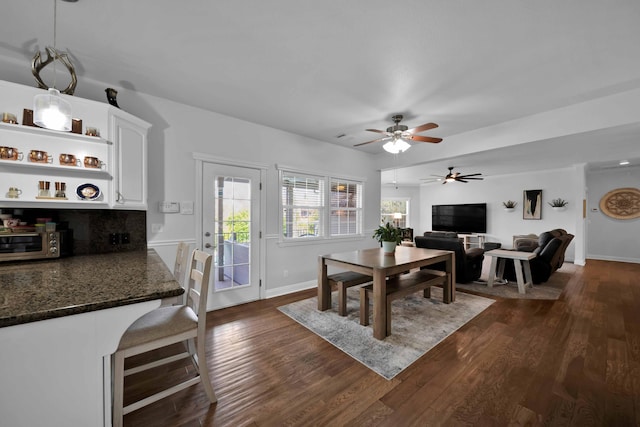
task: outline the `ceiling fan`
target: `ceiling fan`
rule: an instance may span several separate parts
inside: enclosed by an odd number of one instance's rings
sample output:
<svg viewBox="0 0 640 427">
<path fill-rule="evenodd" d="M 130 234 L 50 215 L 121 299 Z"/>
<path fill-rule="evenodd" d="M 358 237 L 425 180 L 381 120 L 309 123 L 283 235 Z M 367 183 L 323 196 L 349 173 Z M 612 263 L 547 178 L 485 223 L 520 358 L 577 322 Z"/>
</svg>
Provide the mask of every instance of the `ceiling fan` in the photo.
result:
<svg viewBox="0 0 640 427">
<path fill-rule="evenodd" d="M 368 131 L 384 134 L 384 137 L 353 145 L 358 146 L 381 141 L 390 141 L 383 145 L 385 151 L 395 154 L 406 151 L 411 145 L 405 141 L 410 140 L 420 142 L 438 143 L 442 141 L 442 138 L 438 138 L 418 135 L 414 134 L 438 127 L 436 123 L 427 123 L 410 129 L 405 125 L 399 125 L 404 116 L 399 114 L 392 117 L 395 125 L 387 128 L 385 131 L 374 129 L 365 129 Z"/>
<path fill-rule="evenodd" d="M 466 183 L 470 180 L 483 180 L 483 178 L 478 176 L 483 175 L 480 173 L 476 173 L 472 174 L 462 175 L 458 172 L 453 172 L 454 167 L 448 167 L 449 171 L 447 175 L 443 178 L 443 184 L 446 184 L 448 182 L 454 182 L 454 181 Z"/>
</svg>

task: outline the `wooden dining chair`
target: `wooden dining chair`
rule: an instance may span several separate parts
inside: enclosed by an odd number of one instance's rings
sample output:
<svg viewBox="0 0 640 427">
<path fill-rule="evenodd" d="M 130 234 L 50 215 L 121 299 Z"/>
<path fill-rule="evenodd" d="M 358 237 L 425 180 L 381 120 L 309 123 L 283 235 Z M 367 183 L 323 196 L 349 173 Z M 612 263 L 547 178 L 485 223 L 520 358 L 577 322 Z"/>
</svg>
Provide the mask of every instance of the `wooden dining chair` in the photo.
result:
<svg viewBox="0 0 640 427">
<path fill-rule="evenodd" d="M 124 415 L 193 385 L 201 382 L 211 403 L 215 403 L 217 399 L 210 381 L 205 353 L 206 309 L 211 270 L 212 256 L 197 249 L 191 253 L 189 264 L 190 268 L 186 290 L 187 295 L 185 304 L 158 308 L 144 315 L 133 323 L 125 332 L 120 341 L 118 349 L 112 357 L 113 387 L 113 426 L 122 426 L 122 419 Z M 181 383 L 136 402 L 123 407 L 124 376 L 133 374 L 179 360 L 190 357 L 198 375 Z M 124 365 L 125 359 L 132 356 L 185 341 L 187 343 L 185 352 L 125 370 Z"/>
</svg>

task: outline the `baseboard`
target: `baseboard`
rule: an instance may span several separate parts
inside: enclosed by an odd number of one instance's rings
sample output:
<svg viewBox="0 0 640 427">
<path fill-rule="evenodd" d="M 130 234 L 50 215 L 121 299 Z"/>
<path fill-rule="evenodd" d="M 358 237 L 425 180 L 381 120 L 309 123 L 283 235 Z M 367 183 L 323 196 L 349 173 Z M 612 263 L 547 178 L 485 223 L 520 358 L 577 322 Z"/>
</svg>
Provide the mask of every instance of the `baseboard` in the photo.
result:
<svg viewBox="0 0 640 427">
<path fill-rule="evenodd" d="M 266 289 L 266 297 L 267 299 L 285 295 L 297 292 L 314 288 L 317 288 L 317 280 L 312 280 L 310 281 L 302 282 L 286 286 L 279 287 L 272 289 Z"/>
<path fill-rule="evenodd" d="M 640 263 L 640 259 L 636 258 L 628 258 L 614 257 L 603 255 L 587 255 L 587 259 L 610 261 L 620 262 L 633 263 Z"/>
</svg>

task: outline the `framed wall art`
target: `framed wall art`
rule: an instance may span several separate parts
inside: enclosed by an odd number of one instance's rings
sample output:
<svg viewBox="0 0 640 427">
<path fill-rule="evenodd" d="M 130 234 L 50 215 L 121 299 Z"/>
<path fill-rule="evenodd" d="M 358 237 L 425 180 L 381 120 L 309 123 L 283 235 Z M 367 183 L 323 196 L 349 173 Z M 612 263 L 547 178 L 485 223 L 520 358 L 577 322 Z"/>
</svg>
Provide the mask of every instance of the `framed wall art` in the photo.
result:
<svg viewBox="0 0 640 427">
<path fill-rule="evenodd" d="M 523 195 L 523 219 L 541 220 L 542 200 L 542 190 L 524 190 Z"/>
</svg>

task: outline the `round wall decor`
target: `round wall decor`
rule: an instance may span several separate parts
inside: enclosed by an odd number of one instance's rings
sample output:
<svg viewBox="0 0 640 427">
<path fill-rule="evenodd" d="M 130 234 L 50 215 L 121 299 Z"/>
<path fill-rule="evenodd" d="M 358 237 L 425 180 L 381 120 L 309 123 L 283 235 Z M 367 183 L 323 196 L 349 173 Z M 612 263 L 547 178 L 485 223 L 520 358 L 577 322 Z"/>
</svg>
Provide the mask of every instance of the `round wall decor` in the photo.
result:
<svg viewBox="0 0 640 427">
<path fill-rule="evenodd" d="M 606 215 L 613 218 L 626 220 L 640 217 L 640 190 L 633 188 L 621 188 L 610 191 L 601 198 L 600 203 L 600 210 Z"/>
</svg>

